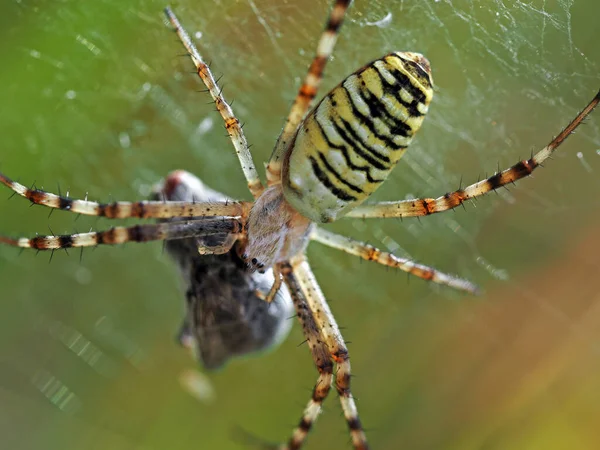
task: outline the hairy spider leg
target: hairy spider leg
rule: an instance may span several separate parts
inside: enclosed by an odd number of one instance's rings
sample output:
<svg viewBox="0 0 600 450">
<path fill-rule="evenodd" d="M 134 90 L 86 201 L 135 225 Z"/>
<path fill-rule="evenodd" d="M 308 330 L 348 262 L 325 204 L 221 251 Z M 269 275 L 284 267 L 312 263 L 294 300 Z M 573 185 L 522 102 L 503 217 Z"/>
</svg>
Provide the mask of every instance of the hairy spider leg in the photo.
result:
<svg viewBox="0 0 600 450">
<path fill-rule="evenodd" d="M 267 177 L 269 185 L 279 183 L 281 179 L 282 160 L 285 152 L 315 98 L 323 76 L 324 69 L 333 51 L 346 13 L 352 0 L 336 0 L 334 4 L 319 41 L 316 53 L 295 99 L 273 151 L 267 166 Z"/>
<path fill-rule="evenodd" d="M 64 197 L 41 190 L 28 188 L 0 173 L 0 182 L 19 195 L 28 199 L 31 203 L 79 214 L 102 217 L 113 219 L 140 218 L 144 219 L 151 218 L 163 219 L 176 218 L 211 217 L 219 216 L 236 217 L 246 217 L 253 203 L 233 201 L 204 202 L 164 201 L 113 202 L 104 204 L 92 201 Z"/>
<path fill-rule="evenodd" d="M 232 109 L 223 96 L 222 91 L 215 80 L 209 67 L 204 61 L 185 30 L 171 9 L 167 7 L 164 12 L 174 28 L 182 43 L 188 52 L 196 68 L 198 75 L 210 93 L 215 103 L 217 109 L 223 119 L 228 134 L 233 144 L 247 182 L 248 187 L 252 195 L 256 198 L 261 194 L 264 189 L 259 177 L 243 131 L 239 121 L 235 116 Z"/>
<path fill-rule="evenodd" d="M 472 294 L 478 294 L 479 290 L 477 286 L 466 280 L 447 274 L 441 272 L 428 266 L 419 264 L 409 259 L 398 257 L 388 252 L 382 251 L 373 246 L 360 242 L 344 236 L 327 231 L 321 228 L 316 228 L 311 235 L 311 239 L 325 245 L 359 257 L 368 261 L 373 261 L 379 264 L 390 267 L 399 269 L 412 275 L 434 283 L 443 285 Z"/>
<path fill-rule="evenodd" d="M 290 261 L 292 272 L 295 277 L 312 314 L 315 322 L 328 349 L 329 355 L 337 367 L 335 374 L 335 387 L 337 391 L 345 419 L 351 436 L 352 444 L 355 450 L 365 450 L 369 448 L 366 437 L 359 418 L 355 402 L 350 389 L 351 379 L 351 369 L 348 351 L 338 326 L 312 271 L 304 255 L 298 255 Z M 310 429 L 309 423 L 301 422 L 294 435 L 301 436 Z M 313 399 L 306 410 L 303 419 L 308 417 L 307 412 L 311 415 L 309 410 L 312 404 Z"/>
<path fill-rule="evenodd" d="M 301 325 L 314 362 L 319 374 L 317 381 L 313 389 L 311 398 L 304 410 L 302 417 L 287 444 L 280 446 L 279 450 L 295 450 L 301 448 L 309 432 L 321 411 L 323 402 L 329 393 L 333 377 L 333 365 L 326 342 L 323 337 L 305 297 L 296 275 L 288 262 L 282 265 L 282 274 L 292 298 L 296 311 L 297 317 Z"/>
<path fill-rule="evenodd" d="M 153 224 L 143 224 L 126 227 L 114 227 L 105 231 L 81 233 L 66 235 L 58 235 L 38 236 L 34 238 L 11 238 L 0 235 L 0 243 L 23 248 L 30 248 L 40 250 L 52 250 L 79 247 L 90 247 L 102 245 L 117 245 L 132 242 L 145 242 L 159 240 L 168 240 L 189 238 L 200 235 L 205 236 L 219 234 L 240 233 L 244 227 L 238 219 L 230 218 L 214 218 L 181 222 L 168 222 Z"/>
</svg>

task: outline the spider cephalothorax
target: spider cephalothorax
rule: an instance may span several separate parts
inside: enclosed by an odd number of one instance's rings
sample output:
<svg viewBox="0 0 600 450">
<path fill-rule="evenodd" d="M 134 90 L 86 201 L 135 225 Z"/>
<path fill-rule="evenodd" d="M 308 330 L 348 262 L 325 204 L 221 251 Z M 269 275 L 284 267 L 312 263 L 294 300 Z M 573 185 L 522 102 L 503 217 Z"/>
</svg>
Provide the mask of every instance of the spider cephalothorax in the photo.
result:
<svg viewBox="0 0 600 450">
<path fill-rule="evenodd" d="M 319 375 L 315 387 L 297 428 L 284 449 L 301 448 L 333 384 L 338 395 L 355 450 L 368 448 L 350 386 L 351 371 L 347 348 L 334 318 L 305 256 L 305 247 L 313 240 L 368 260 L 404 271 L 414 276 L 470 293 L 478 292 L 472 283 L 326 230 L 316 225 L 344 217 L 359 218 L 416 217 L 450 210 L 469 200 L 528 176 L 554 152 L 600 102 L 600 91 L 589 103 L 548 145 L 527 159 L 486 179 L 437 197 L 368 204 L 362 204 L 385 179 L 403 154 L 425 116 L 432 96 L 432 82 L 429 62 L 422 56 L 413 52 L 391 53 L 362 67 L 339 84 L 310 112 L 326 63 L 332 52 L 350 0 L 335 0 L 312 63 L 295 99 L 267 166 L 267 188 L 261 182 L 241 127 L 204 61 L 170 9 L 166 10 L 167 17 L 190 55 L 199 76 L 213 98 L 234 146 L 254 202 L 216 201 L 181 201 L 119 202 L 108 205 L 67 198 L 28 188 L 0 174 L 0 182 L 35 203 L 83 214 L 116 218 L 184 219 L 73 235 L 15 239 L 0 237 L 0 242 L 9 245 L 47 250 L 135 241 L 196 239 L 199 253 L 226 253 L 234 246 L 252 270 L 265 271 L 272 267 L 275 275 L 273 285 L 264 297 L 267 302 L 273 301 L 284 281 L 291 296 Z"/>
<path fill-rule="evenodd" d="M 276 263 L 280 263 L 288 260 L 295 255 L 303 253 L 309 242 L 309 237 L 312 226 L 312 222 L 297 211 L 286 201 L 280 183 L 266 189 L 256 200 L 250 212 L 246 226 L 247 232 L 242 258 L 246 261 L 252 270 L 270 268 Z"/>
</svg>

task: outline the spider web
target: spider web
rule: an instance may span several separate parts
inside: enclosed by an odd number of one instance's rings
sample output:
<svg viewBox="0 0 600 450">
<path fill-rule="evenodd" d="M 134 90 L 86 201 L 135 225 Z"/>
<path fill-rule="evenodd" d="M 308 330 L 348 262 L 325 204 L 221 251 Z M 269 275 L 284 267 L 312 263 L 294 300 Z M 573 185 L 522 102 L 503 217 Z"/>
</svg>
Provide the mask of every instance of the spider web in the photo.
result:
<svg viewBox="0 0 600 450">
<path fill-rule="evenodd" d="M 309 258 L 350 345 L 359 410 L 374 448 L 438 449 L 531 448 L 595 448 L 598 444 L 591 418 L 598 415 L 599 263 L 600 118 L 597 111 L 534 177 L 459 210 L 417 220 L 340 221 L 329 228 L 474 281 L 487 292 L 481 299 L 466 298 L 311 244 Z M 2 435 L 8 448 L 219 448 L 236 448 L 231 431 L 236 424 L 273 440 L 287 438 L 317 377 L 297 328 L 279 349 L 267 355 L 237 362 L 210 378 L 216 401 L 197 401 L 180 388 L 177 378 L 194 364 L 170 339 L 180 322 L 182 300 L 175 271 L 157 245 L 129 246 L 123 249 L 106 248 L 79 254 L 46 256 L 0 248 L 1 373 Z M 25 182 L 55 190 L 106 201 L 144 198 L 167 171 L 184 167 L 221 192 L 247 199 L 244 179 L 220 121 L 182 51 L 160 16 L 164 4 L 156 1 L 39 2 L 21 0 L 0 5 L 2 71 L 0 77 L 2 143 L 0 170 Z M 357 68 L 389 51 L 410 50 L 424 53 L 431 61 L 436 90 L 430 114 L 412 147 L 373 200 L 391 200 L 422 196 L 435 197 L 510 165 L 546 144 L 600 88 L 599 6 L 595 0 L 508 2 L 409 0 L 393 2 L 358 0 L 351 10 L 324 81 L 323 93 Z M 322 1 L 180 1 L 172 5 L 214 70 L 244 127 L 258 167 L 267 159 L 315 47 L 330 2 Z M 1 234 L 59 233 L 109 228 L 110 222 L 55 214 L 14 199 L 0 202 Z M 340 448 L 347 443 L 343 423 L 331 398 L 307 448 Z"/>
</svg>

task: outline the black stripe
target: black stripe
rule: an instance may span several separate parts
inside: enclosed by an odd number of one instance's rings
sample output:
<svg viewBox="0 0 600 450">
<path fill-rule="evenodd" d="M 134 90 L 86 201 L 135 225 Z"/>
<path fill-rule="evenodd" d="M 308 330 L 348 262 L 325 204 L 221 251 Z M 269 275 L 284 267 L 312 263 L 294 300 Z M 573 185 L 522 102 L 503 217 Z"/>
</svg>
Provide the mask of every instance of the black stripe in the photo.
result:
<svg viewBox="0 0 600 450">
<path fill-rule="evenodd" d="M 389 55 L 391 56 L 402 60 L 403 63 L 411 68 L 412 70 L 413 71 L 417 73 L 417 77 L 426 80 L 429 85 L 431 85 L 431 81 L 430 74 L 426 72 L 422 66 L 416 62 L 414 61 L 401 59 L 399 56 L 395 55 Z"/>
<path fill-rule="evenodd" d="M 305 432 L 309 432 L 311 428 L 312 422 L 311 422 L 303 417 L 300 422 L 298 426 L 299 429 Z"/>
<path fill-rule="evenodd" d="M 349 122 L 348 122 L 340 116 L 339 118 L 343 125 L 344 129 L 350 136 L 353 141 L 360 145 L 367 151 L 372 155 L 378 158 L 386 163 L 391 163 L 391 162 L 388 156 L 380 153 L 378 151 L 371 147 L 365 142 L 363 142 L 357 132 L 353 128 Z M 355 144 L 352 148 L 356 148 Z"/>
<path fill-rule="evenodd" d="M 327 170 L 334 175 L 336 179 L 349 188 L 353 191 L 359 194 L 364 194 L 363 190 L 357 186 L 352 184 L 344 179 L 334 168 L 328 161 L 323 153 L 318 152 L 319 158 Z"/>
<path fill-rule="evenodd" d="M 370 117 L 363 115 L 354 103 L 351 94 L 343 84 L 341 87 L 348 98 L 354 116 L 365 124 L 371 133 L 375 135 L 380 140 L 384 142 L 386 146 L 394 150 L 398 150 L 406 147 L 402 145 L 396 144 L 391 137 L 379 134 L 373 122 Z M 390 128 L 389 132 L 393 135 L 397 135 L 399 134 L 405 137 L 413 136 L 412 129 L 403 122 L 394 118 L 394 125 L 385 122 Z M 394 132 L 398 129 L 402 131 L 406 129 L 410 130 L 410 135 Z M 382 106 L 383 106 L 383 102 L 377 102 Z"/>
<path fill-rule="evenodd" d="M 350 430 L 355 431 L 360 431 L 362 428 L 360 421 L 358 417 L 354 417 L 354 418 L 347 419 L 348 426 Z"/>
<path fill-rule="evenodd" d="M 421 90 L 417 88 L 419 93 L 416 97 L 414 91 L 407 86 L 414 87 L 407 76 L 399 71 L 395 70 L 397 73 L 404 76 L 405 82 L 401 81 L 397 76 L 392 75 L 397 82 L 398 83 L 390 83 L 381 72 L 377 66 L 373 65 L 373 67 L 378 75 L 382 83 L 384 93 L 393 96 L 400 103 L 407 108 L 409 115 L 415 117 L 420 117 L 424 115 L 418 108 L 418 105 L 422 102 L 419 100 L 424 100 L 424 96 Z M 413 98 L 413 102 L 407 102 L 401 97 L 400 92 L 401 88 L 406 89 Z"/>
<path fill-rule="evenodd" d="M 70 199 L 62 197 L 59 197 L 59 208 L 62 210 L 70 210 L 72 206 L 73 201 Z"/>
<path fill-rule="evenodd" d="M 315 114 L 315 120 L 318 129 L 321 135 L 326 142 L 329 148 L 340 150 L 347 164 L 351 169 L 356 171 L 360 171 L 366 174 L 367 180 L 371 183 L 381 183 L 386 179 L 381 179 L 383 180 L 373 178 L 370 173 L 370 166 L 360 166 L 355 164 L 352 160 L 348 152 L 348 148 L 344 145 L 339 145 L 332 142 L 319 121 Z"/>
<path fill-rule="evenodd" d="M 383 105 L 366 87 L 366 83 L 362 77 L 362 73 L 357 75 L 357 77 L 361 82 L 362 87 L 358 87 L 358 94 L 366 105 L 369 111 L 369 115 L 373 117 L 379 118 L 385 121 L 390 127 L 391 125 L 388 120 L 397 121 L 396 117 L 390 115 Z"/>
<path fill-rule="evenodd" d="M 513 166 L 511 169 L 519 178 L 523 178 L 531 174 L 533 170 L 538 166 L 533 159 L 525 161 L 521 161 Z"/>
<path fill-rule="evenodd" d="M 336 131 L 344 141 L 348 143 L 353 151 L 370 164 L 377 169 L 382 170 L 389 170 L 389 168 L 378 160 L 374 158 L 368 153 L 362 150 L 360 146 L 356 145 L 353 145 L 350 137 L 341 126 L 339 126 L 335 120 L 331 119 L 331 122 L 334 127 Z"/>
<path fill-rule="evenodd" d="M 502 172 L 499 172 L 486 180 L 488 185 L 491 190 L 494 190 L 502 186 L 505 183 L 502 183 Z"/>
<path fill-rule="evenodd" d="M 69 235 L 64 235 L 58 237 L 59 244 L 61 248 L 69 248 L 73 246 L 73 237 Z"/>
<path fill-rule="evenodd" d="M 388 69 L 388 71 L 392 76 L 398 82 L 399 86 L 407 90 L 417 101 L 421 101 L 425 100 L 425 94 L 419 87 L 414 85 L 406 74 L 395 68 Z"/>
<path fill-rule="evenodd" d="M 128 236 L 128 241 L 139 242 L 147 241 L 149 236 L 148 237 L 146 232 L 145 234 L 142 229 L 139 225 L 137 225 L 132 227 L 128 228 L 127 232 Z"/>
<path fill-rule="evenodd" d="M 399 82 L 401 86 L 408 90 L 417 100 L 424 100 L 425 95 L 419 87 L 412 84 L 408 75 L 393 67 L 388 70 L 395 79 Z M 415 73 L 414 77 L 424 79 L 430 87 L 431 85 L 431 81 L 430 77 L 418 63 L 401 58 L 397 55 L 392 54 L 388 56 L 399 60 L 402 66 L 410 68 Z"/>
<path fill-rule="evenodd" d="M 369 108 L 370 112 L 375 116 L 379 116 L 389 126 L 391 130 L 399 130 L 399 132 L 395 133 L 404 137 L 410 137 L 413 133 L 411 128 L 409 136 L 409 131 L 402 131 L 406 125 L 406 124 L 390 113 L 384 103 L 378 100 L 372 92 L 365 88 L 365 90 L 360 89 L 359 94 Z M 401 149 L 408 148 L 405 144 L 404 146 L 397 146 Z"/>
<path fill-rule="evenodd" d="M 377 97 L 374 93 L 367 88 L 366 83 L 363 82 L 364 89 L 361 89 L 362 98 L 370 105 L 384 113 L 385 117 L 384 119 L 393 131 L 393 133 L 407 138 L 413 136 L 414 132 L 410 126 L 397 117 L 394 112 L 388 110 L 387 106 L 381 101 Z M 401 148 L 406 148 L 406 146 L 398 146 Z M 384 92 L 385 90 L 385 83 L 384 86 Z"/>
<path fill-rule="evenodd" d="M 333 20 L 328 21 L 328 22 L 325 28 L 325 32 L 331 32 L 337 34 L 339 30 L 339 29 L 343 22 L 343 17 L 342 19 L 334 22 Z"/>
<path fill-rule="evenodd" d="M 319 166 L 316 160 L 311 156 L 309 158 L 312 166 L 313 172 L 322 184 L 329 190 L 339 199 L 345 201 L 354 201 L 358 199 L 338 188 L 331 182 L 327 176 Z"/>
<path fill-rule="evenodd" d="M 420 201 L 425 212 L 425 215 L 428 215 L 432 213 L 429 208 L 429 202 L 425 199 L 424 199 Z"/>
</svg>

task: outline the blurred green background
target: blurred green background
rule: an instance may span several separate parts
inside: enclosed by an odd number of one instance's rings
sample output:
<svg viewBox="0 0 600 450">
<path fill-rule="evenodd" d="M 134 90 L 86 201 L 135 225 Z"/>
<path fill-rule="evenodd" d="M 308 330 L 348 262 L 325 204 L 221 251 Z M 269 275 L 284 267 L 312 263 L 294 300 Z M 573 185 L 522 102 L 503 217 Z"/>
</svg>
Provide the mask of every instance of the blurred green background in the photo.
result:
<svg viewBox="0 0 600 450">
<path fill-rule="evenodd" d="M 478 298 L 464 296 L 312 244 L 308 257 L 348 341 L 355 375 L 353 387 L 362 419 L 374 449 L 588 449 L 600 447 L 600 236 L 600 114 L 599 110 L 533 178 L 453 212 L 416 220 L 362 221 L 343 220 L 330 228 L 479 283 L 486 293 Z M 176 272 L 157 243 L 86 251 L 80 263 L 78 253 L 38 254 L 0 247 L 0 435 L 5 449 L 240 449 L 232 436 L 237 425 L 271 441 L 287 439 L 298 420 L 317 376 L 297 325 L 283 345 L 267 355 L 233 362 L 223 371 L 208 375 L 216 396 L 213 401 L 195 399 L 177 382 L 181 373 L 197 365 L 175 342 L 183 301 Z M 17 1 L 0 3 L 0 131 L 0 171 L 29 184 L 104 201 L 143 199 L 152 185 L 170 170 L 183 167 L 230 196 L 248 199 L 243 176 L 219 119 L 176 38 L 163 21 L 161 1 Z M 431 60 L 437 91 L 429 117 L 410 151 L 375 198 L 392 200 L 412 196 L 437 196 L 515 162 L 546 144 L 600 88 L 600 6 L 596 0 L 514 2 L 510 1 L 357 1 L 350 13 L 324 83 L 325 90 L 365 63 L 392 50 L 419 50 Z M 258 165 L 267 158 L 313 52 L 330 2 L 304 1 L 178 1 L 172 5 L 215 72 L 242 123 Z M 14 236 L 106 229 L 112 223 L 45 210 L 4 191 L 0 192 L 0 233 Z M 350 448 L 337 401 L 332 394 L 306 448 Z"/>
</svg>

